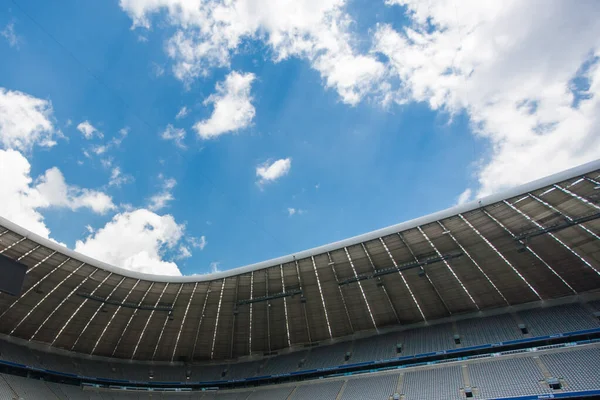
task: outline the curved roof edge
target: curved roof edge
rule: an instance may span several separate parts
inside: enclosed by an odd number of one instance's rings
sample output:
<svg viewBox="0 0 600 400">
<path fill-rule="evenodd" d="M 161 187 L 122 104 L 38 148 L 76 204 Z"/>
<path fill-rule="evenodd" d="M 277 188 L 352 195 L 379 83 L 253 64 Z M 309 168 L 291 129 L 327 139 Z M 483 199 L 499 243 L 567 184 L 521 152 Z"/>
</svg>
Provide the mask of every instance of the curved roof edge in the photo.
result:
<svg viewBox="0 0 600 400">
<path fill-rule="evenodd" d="M 331 251 L 413 228 L 463 213 L 509 198 L 532 191 L 600 169 L 600 159 L 587 163 L 519 186 L 459 205 L 454 206 L 437 212 L 339 241 L 264 261 L 215 273 L 181 276 L 156 275 L 137 272 L 117 267 L 69 249 L 55 242 L 40 236 L 0 216 L 0 225 L 41 245 L 92 266 L 132 278 L 151 281 L 180 283 L 209 281 L 233 276 L 286 263 Z"/>
</svg>

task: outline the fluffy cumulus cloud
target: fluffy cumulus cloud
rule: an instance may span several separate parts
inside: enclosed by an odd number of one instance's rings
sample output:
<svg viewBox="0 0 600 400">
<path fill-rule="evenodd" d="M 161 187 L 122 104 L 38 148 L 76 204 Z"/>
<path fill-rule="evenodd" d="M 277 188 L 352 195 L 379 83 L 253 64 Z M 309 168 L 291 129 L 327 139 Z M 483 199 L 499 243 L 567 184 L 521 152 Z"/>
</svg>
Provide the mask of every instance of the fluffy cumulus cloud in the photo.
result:
<svg viewBox="0 0 600 400">
<path fill-rule="evenodd" d="M 261 40 L 271 49 L 275 62 L 291 57 L 299 57 L 308 61 L 321 75 L 326 86 L 336 90 L 344 102 L 355 105 L 366 94 L 376 90 L 385 72 L 385 66 L 371 54 L 361 54 L 353 46 L 354 38 L 351 31 L 353 21 L 345 10 L 345 0 L 238 0 L 226 1 L 188 0 L 120 0 L 120 6 L 132 18 L 134 27 L 150 28 L 152 15 L 166 12 L 168 22 L 176 27 L 177 31 L 167 42 L 167 52 L 174 62 L 173 71 L 176 77 L 187 83 L 207 72 L 210 68 L 228 66 L 232 55 L 248 40 Z"/>
<path fill-rule="evenodd" d="M 228 132 L 234 132 L 244 128 L 250 125 L 255 115 L 255 109 L 251 102 L 251 85 L 255 78 L 254 74 L 250 73 L 240 73 L 233 71 L 226 76 L 225 81 L 216 83 L 216 92 L 207 98 L 204 102 L 205 105 L 209 104 L 213 104 L 214 109 L 211 115 L 208 119 L 197 122 L 194 127 L 198 134 L 203 139 L 208 139 L 215 138 Z"/>
<path fill-rule="evenodd" d="M 265 184 L 275 182 L 280 178 L 288 174 L 291 168 L 291 158 L 286 158 L 284 159 L 279 159 L 272 162 L 268 161 L 256 167 L 256 175 L 258 179 L 257 183 L 261 186 Z"/>
<path fill-rule="evenodd" d="M 61 171 L 56 168 L 50 168 L 41 176 L 34 180 L 30 175 L 31 166 L 26 158 L 16 150 L 0 150 L 0 170 L 5 172 L 0 175 L 0 196 L 3 200 L 0 204 L 0 215 L 44 237 L 49 237 L 50 232 L 45 223 L 40 210 L 52 207 L 65 208 L 76 210 L 82 208 L 87 208 L 97 213 L 105 213 L 115 208 L 111 197 L 100 191 L 79 188 L 66 183 Z"/>
<path fill-rule="evenodd" d="M 84 137 L 84 138 L 89 140 L 95 137 L 102 138 L 104 136 L 102 132 L 98 131 L 88 120 L 82 122 L 77 125 L 77 130 L 79 130 Z"/>
<path fill-rule="evenodd" d="M 182 275 L 175 262 L 162 260 L 165 253 L 176 248 L 184 233 L 184 226 L 176 223 L 175 219 L 170 215 L 158 215 L 151 211 L 144 209 L 139 209 L 134 211 L 119 213 L 101 229 L 91 233 L 85 240 L 76 242 L 75 250 L 89 256 L 120 267 L 135 271 L 154 274 L 171 275 Z"/>
<path fill-rule="evenodd" d="M 473 191 L 465 191 L 458 201 L 465 201 L 473 195 L 477 197 L 577 165 L 597 158 L 600 147 L 599 123 L 600 107 L 600 9 L 595 2 L 570 3 L 556 0 L 544 1 L 465 1 L 437 0 L 426 2 L 411 0 L 388 0 L 389 6 L 404 6 L 411 25 L 399 31 L 388 25 L 378 25 L 375 35 L 375 50 L 388 57 L 391 74 L 400 82 L 399 89 L 389 96 L 397 102 L 415 101 L 426 102 L 433 109 L 454 113 L 466 111 L 470 117 L 474 134 L 491 142 L 491 153 L 479 162 L 477 171 L 478 185 Z"/>
<path fill-rule="evenodd" d="M 172 192 L 177 183 L 175 179 L 169 178 L 165 178 L 162 174 L 158 176 L 162 182 L 160 191 L 154 195 L 150 197 L 149 202 L 148 208 L 153 211 L 157 211 L 168 206 L 170 202 L 174 200 Z"/>
<path fill-rule="evenodd" d="M 60 132 L 56 131 L 52 121 L 52 115 L 53 111 L 51 101 L 40 99 L 21 92 L 8 90 L 4 88 L 0 88 L 0 145 L 5 148 L 10 149 L 15 149 L 24 152 L 29 152 L 34 145 L 46 147 L 51 147 L 56 144 L 55 137 L 62 136 Z"/>
<path fill-rule="evenodd" d="M 161 134 L 161 138 L 165 140 L 171 140 L 175 143 L 177 147 L 184 149 L 186 145 L 182 142 L 185 139 L 186 133 L 184 129 L 179 128 L 175 128 L 173 125 L 169 124 Z"/>
</svg>

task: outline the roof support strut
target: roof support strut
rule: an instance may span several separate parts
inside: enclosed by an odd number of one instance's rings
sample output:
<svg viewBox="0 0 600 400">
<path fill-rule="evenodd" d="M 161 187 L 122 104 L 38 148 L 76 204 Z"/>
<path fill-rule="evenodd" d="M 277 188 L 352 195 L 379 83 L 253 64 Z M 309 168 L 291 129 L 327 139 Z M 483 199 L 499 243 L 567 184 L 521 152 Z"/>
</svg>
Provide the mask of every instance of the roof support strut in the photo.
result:
<svg viewBox="0 0 600 400">
<path fill-rule="evenodd" d="M 362 282 L 359 280 L 357 283 L 365 303 L 368 312 L 374 328 L 378 331 L 378 328 L 373 315 L 365 293 L 362 286 Z M 344 247 L 344 250 L 354 274 L 355 277 L 358 278 L 358 275 L 356 270 L 352 259 L 347 248 L 348 247 Z"/>
</svg>

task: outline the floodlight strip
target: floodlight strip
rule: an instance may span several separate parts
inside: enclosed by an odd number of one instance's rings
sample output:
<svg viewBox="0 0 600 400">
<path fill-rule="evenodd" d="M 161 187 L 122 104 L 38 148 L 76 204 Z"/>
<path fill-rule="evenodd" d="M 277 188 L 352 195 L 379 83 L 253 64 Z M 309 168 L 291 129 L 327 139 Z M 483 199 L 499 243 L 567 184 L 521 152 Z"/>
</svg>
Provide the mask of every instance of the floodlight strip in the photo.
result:
<svg viewBox="0 0 600 400">
<path fill-rule="evenodd" d="M 377 330 L 378 328 L 373 315 L 369 304 L 365 293 L 362 286 L 362 284 L 359 279 L 358 281 L 358 285 L 361 293 L 366 305 L 370 318 L 375 329 Z M 356 278 L 358 278 L 358 274 L 357 273 L 352 259 L 346 246 L 344 249 L 346 255 L 348 259 L 353 272 Z"/>
<path fill-rule="evenodd" d="M 531 238 L 555 232 L 574 226 L 578 226 L 599 240 L 599 236 L 594 233 L 581 224 L 592 221 L 593 220 L 600 219 L 600 213 L 597 213 L 581 217 L 575 218 L 571 218 L 557 211 L 562 215 L 570 220 L 564 222 L 558 223 L 548 227 L 543 227 L 522 234 L 515 237 L 516 240 L 521 241 L 526 241 Z"/>
<path fill-rule="evenodd" d="M 423 236 L 436 253 L 442 260 L 442 261 L 446 266 L 456 280 L 460 285 L 463 290 L 478 310 L 480 310 L 480 308 L 466 287 L 463 283 L 459 278 L 453 269 L 437 248 L 430 239 L 420 226 L 418 226 L 417 229 Z"/>
<path fill-rule="evenodd" d="M 552 205 L 540 198 L 530 193 L 530 196 L 535 200 L 563 217 L 573 226 L 577 226 L 592 236 L 597 240 L 600 240 L 600 237 L 583 225 L 582 224 L 586 222 L 600 218 L 600 213 L 575 219 L 569 216 L 558 209 Z M 564 193 L 568 194 L 577 199 L 581 201 L 587 201 L 579 196 L 573 195 L 572 192 L 563 189 Z"/>
<path fill-rule="evenodd" d="M 563 277 L 559 274 L 544 260 L 532 249 L 528 246 L 525 245 L 525 249 L 528 251 L 537 259 L 543 264 L 556 276 L 575 294 L 577 293 L 566 281 Z M 512 237 L 516 240 L 516 236 L 503 224 L 497 219 L 484 209 L 482 209 L 482 212 L 495 222 L 505 231 Z"/>
<path fill-rule="evenodd" d="M 152 356 L 152 360 L 154 360 L 157 351 L 164 332 L 167 323 L 172 317 L 173 311 L 170 311 L 166 316 L 159 336 Z M 173 308 L 175 307 L 176 303 L 184 285 L 184 283 L 180 284 L 174 300 L 172 304 L 173 304 Z"/>
<path fill-rule="evenodd" d="M 53 340 L 51 344 L 51 346 L 53 346 L 67 326 L 68 326 L 70 322 L 78 313 L 88 300 L 89 299 L 84 299 L 84 300 L 70 316 L 60 329 L 59 331 Z M 97 285 L 91 293 L 92 294 L 94 294 L 113 274 L 112 272 L 109 272 L 105 278 Z"/>
<path fill-rule="evenodd" d="M 289 326 L 288 315 L 287 302 L 286 297 L 283 297 L 284 306 L 285 318 L 286 334 L 288 347 L 292 346 L 291 345 Z M 284 280 L 283 267 L 281 263 L 280 266 L 280 273 L 281 277 L 282 289 L 285 294 L 285 284 Z"/>
<path fill-rule="evenodd" d="M 136 354 L 140 344 L 144 336 L 148 326 L 156 310 L 156 308 L 160 302 L 167 288 L 169 287 L 170 283 L 166 283 L 163 288 L 158 298 L 155 303 L 154 307 L 151 311 L 149 317 L 147 318 L 141 333 L 139 336 L 138 340 L 134 348 L 134 350 L 131 356 L 131 360 L 133 360 Z"/>
<path fill-rule="evenodd" d="M 529 288 L 540 300 L 544 300 L 535 289 L 527 280 L 509 260 L 501 253 L 498 250 L 486 237 L 481 234 L 479 230 L 472 225 L 462 214 L 458 214 L 458 217 L 472 229 L 492 250 L 514 271 L 517 275 Z"/>
<path fill-rule="evenodd" d="M 225 277 L 222 281 L 221 290 L 220 292 L 216 318 L 215 324 L 215 328 L 213 332 L 213 336 L 211 348 L 210 358 L 213 359 L 214 355 L 214 351 L 217 334 L 220 314 L 225 282 L 226 282 L 226 278 Z"/>
<path fill-rule="evenodd" d="M 565 188 L 564 188 L 557 184 L 554 184 L 553 186 L 563 192 L 591 207 L 597 209 L 595 210 L 600 210 L 600 206 L 599 206 L 577 194 Z"/>
<path fill-rule="evenodd" d="M 333 338 L 331 329 L 328 315 L 325 303 L 324 296 L 320 282 L 320 281 L 316 265 L 314 258 L 314 256 L 311 256 L 311 259 L 314 271 L 317 281 L 319 291 L 326 320 L 327 327 L 330 338 Z"/>
<path fill-rule="evenodd" d="M 572 254 L 577 257 L 580 261 L 593 270 L 600 276 L 600 272 L 589 262 L 584 258 L 577 252 L 565 243 L 562 240 L 552 233 L 547 234 L 560 244 L 567 250 Z M 515 211 L 520 215 L 525 218 L 525 219 L 539 228 L 544 228 L 540 224 L 522 211 L 517 208 L 504 199 L 503 202 L 505 204 Z"/>
<path fill-rule="evenodd" d="M 97 308 L 92 317 L 88 319 L 83 329 L 79 334 L 77 338 L 71 347 L 70 351 L 73 351 L 82 336 L 96 316 L 99 313 L 103 306 L 103 304 L 100 304 Z M 108 296 L 107 299 L 109 299 L 115 292 L 120 286 L 121 284 L 126 278 L 123 276 L 120 280 L 117 285 L 113 287 Z"/>
<path fill-rule="evenodd" d="M 47 293 L 35 306 L 30 309 L 14 328 L 10 331 L 9 335 L 12 335 L 16 330 L 35 310 L 55 291 L 68 279 L 80 269 L 86 263 L 81 263 L 77 268 L 70 273 L 64 278 Z M 57 269 L 59 268 L 72 258 L 68 258 L 55 268 Z"/>
<path fill-rule="evenodd" d="M 195 338 L 194 343 L 192 350 L 191 359 L 193 361 L 194 356 L 197 345 L 198 338 L 200 329 L 205 315 L 205 311 L 208 300 L 209 295 L 211 292 L 211 286 L 213 282 L 211 281 L 208 285 L 207 290 L 202 308 L 201 315 L 198 324 Z"/>
<path fill-rule="evenodd" d="M 441 294 L 433 282 L 430 276 L 426 272 L 422 266 L 420 269 L 438 297 L 447 313 L 450 315 L 453 314 L 445 301 L 441 295 Z M 419 261 L 412 249 L 404 238 L 402 233 L 398 232 L 397 235 L 401 241 L 406 247 L 412 256 L 414 260 L 418 263 Z M 426 260 L 427 261 L 431 260 L 431 257 Z"/>
<path fill-rule="evenodd" d="M 11 303 L 9 307 L 0 315 L 0 319 L 6 314 L 23 298 L 33 290 L 37 288 L 41 283 L 58 269 L 66 262 L 71 259 L 67 257 L 67 259 L 51 270 L 39 280 L 36 282 L 27 290 L 19 297 Z M 32 269 L 43 263 L 57 252 L 54 252 L 36 264 Z"/>
<path fill-rule="evenodd" d="M 479 264 L 460 243 L 452 233 L 452 232 L 443 225 L 441 221 L 437 221 L 437 222 L 443 230 L 443 232 L 446 232 L 449 236 L 461 250 L 465 254 L 492 286 L 504 300 L 509 307 L 510 303 L 491 279 L 483 270 Z"/>
<path fill-rule="evenodd" d="M 172 362 L 174 359 L 182 331 L 186 321 L 187 315 L 197 289 L 198 283 L 199 282 L 195 282 L 194 287 L 189 300 L 186 306 L 183 317 L 182 322 L 178 331 L 171 359 Z"/>
<path fill-rule="evenodd" d="M 26 257 L 30 254 L 34 252 L 36 250 L 42 246 L 40 245 L 38 245 L 36 246 L 27 252 L 22 255 L 18 258 L 17 257 L 17 261 L 21 261 L 22 259 Z"/>
<path fill-rule="evenodd" d="M 336 282 L 338 282 L 338 290 L 340 294 L 346 315 L 347 315 L 348 322 L 352 333 L 354 333 L 354 329 L 350 315 L 348 310 L 347 305 L 343 291 L 341 286 L 339 283 L 339 281 L 337 273 L 335 269 L 335 264 L 332 259 L 331 255 L 328 251 L 327 254 L 329 262 L 329 266 L 330 265 Z"/>
<path fill-rule="evenodd" d="M 96 269 L 84 278 L 67 296 L 63 298 L 59 304 L 58 304 L 38 327 L 32 336 L 27 340 L 32 341 L 34 338 L 39 332 L 42 328 L 47 322 L 61 307 L 83 284 L 100 269 Z"/>
<path fill-rule="evenodd" d="M 253 309 L 253 304 L 251 301 L 249 304 L 249 333 L 248 338 L 249 354 L 253 353 L 252 352 L 252 331 Z M 251 272 L 250 293 L 250 299 L 252 302 L 253 298 L 253 294 L 254 276 L 254 271 Z"/>
<path fill-rule="evenodd" d="M 112 322 L 118 312 L 121 308 L 123 303 L 122 303 L 118 305 L 118 306 L 114 311 L 111 316 L 109 320 L 105 325 L 92 350 L 90 353 L 91 356 L 95 351 L 103 336 Z M 125 297 L 125 301 L 127 300 L 133 291 L 137 286 L 140 282 L 139 278 L 136 282 L 130 289 Z M 90 296 L 90 297 L 93 301 L 95 299 Z"/>
<path fill-rule="evenodd" d="M 56 254 L 57 254 L 57 251 L 53 251 L 53 252 L 44 258 L 26 271 L 26 274 L 28 274 Z M 37 286 L 39 284 L 39 280 L 38 282 L 33 286 Z"/>
<path fill-rule="evenodd" d="M 380 241 L 395 267 L 395 269 L 398 273 L 402 280 L 418 310 L 422 317 L 425 322 L 426 318 L 413 292 L 407 282 L 403 274 L 401 269 L 396 262 L 383 239 L 384 238 L 379 238 Z"/>
<path fill-rule="evenodd" d="M 118 340 L 112 352 L 111 356 L 114 356 L 125 334 L 133 319 L 136 315 L 138 310 L 134 310 L 120 335 Z M 144 293 L 141 299 L 138 303 L 138 305 L 141 305 L 150 291 L 151 291 L 155 283 L 156 282 L 152 282 L 148 288 Z"/>
<path fill-rule="evenodd" d="M 390 298 L 386 288 L 383 284 L 383 282 L 381 282 L 381 289 L 382 289 L 395 316 L 397 323 L 400 323 L 400 320 L 396 310 Z M 364 243 L 361 243 L 361 246 L 374 272 L 376 271 L 376 268 L 368 251 Z"/>
<path fill-rule="evenodd" d="M 2 254 L 6 251 L 25 240 L 27 237 L 26 238 L 25 236 L 20 239 L 14 242 L 10 245 L 1 250 L 0 249 L 0 254 Z M 56 252 L 57 251 L 53 252 L 56 253 Z"/>
</svg>

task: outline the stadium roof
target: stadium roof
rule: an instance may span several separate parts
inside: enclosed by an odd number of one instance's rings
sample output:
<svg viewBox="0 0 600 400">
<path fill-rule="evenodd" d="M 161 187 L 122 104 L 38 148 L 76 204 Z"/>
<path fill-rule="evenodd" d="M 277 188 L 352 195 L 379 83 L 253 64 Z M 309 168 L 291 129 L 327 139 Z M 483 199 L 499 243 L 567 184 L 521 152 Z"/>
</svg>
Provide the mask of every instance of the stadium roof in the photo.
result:
<svg viewBox="0 0 600 400">
<path fill-rule="evenodd" d="M 429 321 L 454 315 L 595 291 L 600 288 L 600 160 L 507 191 L 407 222 L 335 243 L 272 260 L 210 275 L 175 277 L 146 275 L 111 266 L 69 250 L 0 218 L 0 253 L 29 266 L 23 291 L 19 298 L 0 293 L 0 332 L 17 337 L 87 354 L 141 360 L 197 360 L 226 359 L 278 350 L 295 345 L 317 342 L 393 325 Z"/>
</svg>

